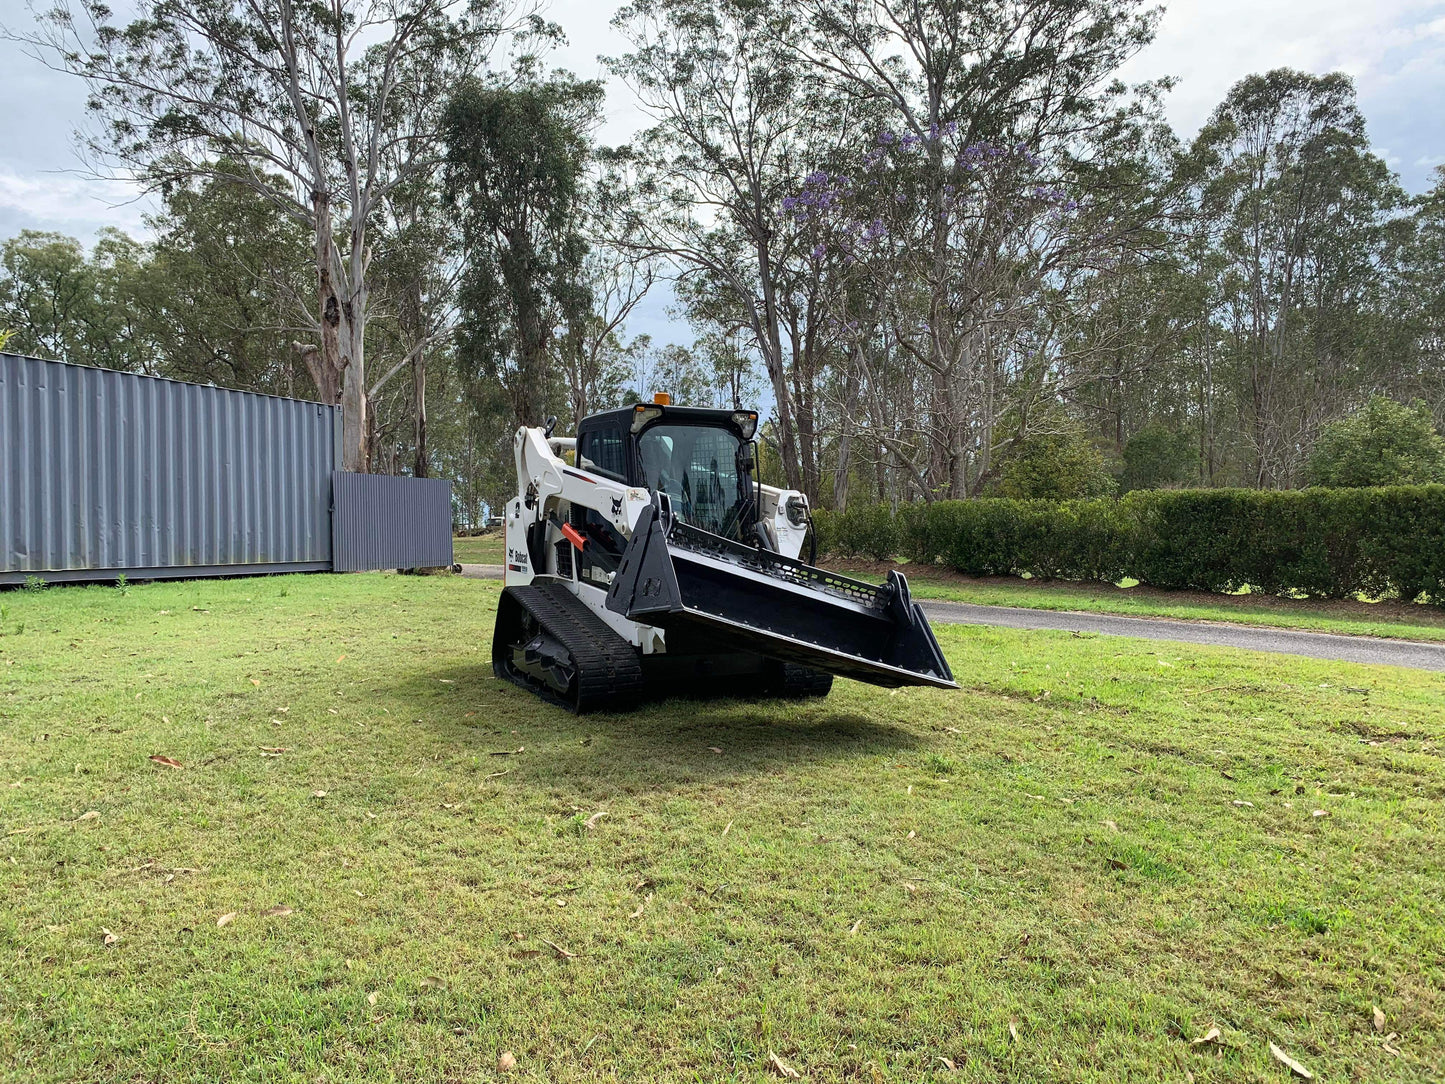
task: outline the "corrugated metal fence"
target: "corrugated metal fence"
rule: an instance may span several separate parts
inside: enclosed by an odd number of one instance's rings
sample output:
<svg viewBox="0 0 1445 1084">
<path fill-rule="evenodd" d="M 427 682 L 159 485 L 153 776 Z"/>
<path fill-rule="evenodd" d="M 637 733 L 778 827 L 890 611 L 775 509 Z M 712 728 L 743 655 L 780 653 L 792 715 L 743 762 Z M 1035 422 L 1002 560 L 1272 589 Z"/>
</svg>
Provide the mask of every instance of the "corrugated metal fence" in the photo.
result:
<svg viewBox="0 0 1445 1084">
<path fill-rule="evenodd" d="M 337 464 L 338 407 L 15 356 L 0 354 L 0 583 L 16 583 L 36 574 L 48 581 L 93 579 L 123 573 L 134 579 L 330 569 L 332 565 L 332 480 Z M 450 562 L 450 507 L 444 521 Z M 366 567 L 418 567 L 418 561 Z"/>
<path fill-rule="evenodd" d="M 442 567 L 453 563 L 453 541 L 451 529 L 451 485 L 447 480 L 336 472 L 333 478 L 333 566 L 337 572 L 382 568 Z"/>
</svg>

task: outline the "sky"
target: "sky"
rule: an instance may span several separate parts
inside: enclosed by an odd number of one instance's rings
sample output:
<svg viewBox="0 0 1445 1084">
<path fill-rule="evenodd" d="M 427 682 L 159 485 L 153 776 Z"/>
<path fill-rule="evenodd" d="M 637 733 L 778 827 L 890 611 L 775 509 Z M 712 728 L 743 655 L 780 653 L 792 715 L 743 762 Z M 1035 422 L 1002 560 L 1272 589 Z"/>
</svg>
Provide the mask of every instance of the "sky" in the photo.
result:
<svg viewBox="0 0 1445 1084">
<path fill-rule="evenodd" d="M 1320 73 L 1340 69 L 1354 78 L 1372 143 L 1411 193 L 1430 187 L 1433 169 L 1445 159 L 1445 0 L 1175 0 L 1167 5 L 1156 40 L 1129 63 L 1120 75 L 1130 82 L 1172 75 L 1179 83 L 1166 100 L 1167 118 L 1182 138 L 1191 138 L 1232 85 L 1246 75 L 1284 66 Z M 60 231 L 90 242 L 99 228 L 111 224 L 143 237 L 147 201 L 122 184 L 86 178 L 74 148 L 73 131 L 84 122 L 84 87 L 73 77 L 46 69 L 12 41 L 0 40 L 0 240 L 26 228 Z M 552 0 L 547 14 L 567 31 L 569 43 L 552 60 L 586 78 L 607 76 L 598 55 L 618 55 L 627 45 L 608 24 L 619 3 L 608 0 Z M 629 334 L 650 333 L 656 342 L 691 343 L 691 330 L 669 314 L 671 292 L 661 288 L 645 301 L 628 326 Z M 623 85 L 611 81 L 600 142 L 617 145 L 646 123 L 646 117 Z M 0 27 L 23 32 L 32 20 L 24 0 L 0 0 Z"/>
</svg>

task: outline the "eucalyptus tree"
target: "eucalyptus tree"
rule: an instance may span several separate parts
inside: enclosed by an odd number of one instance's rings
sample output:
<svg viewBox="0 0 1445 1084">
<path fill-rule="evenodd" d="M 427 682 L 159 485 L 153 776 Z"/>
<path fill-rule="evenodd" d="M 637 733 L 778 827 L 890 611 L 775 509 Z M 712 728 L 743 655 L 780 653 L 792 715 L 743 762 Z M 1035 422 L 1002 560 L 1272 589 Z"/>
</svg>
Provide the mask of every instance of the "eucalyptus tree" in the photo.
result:
<svg viewBox="0 0 1445 1084">
<path fill-rule="evenodd" d="M 1225 337 L 1228 375 L 1249 456 L 1247 482 L 1263 487 L 1293 484 L 1300 476 L 1306 452 L 1320 426 L 1350 405 L 1351 390 L 1375 384 L 1384 355 L 1372 314 L 1381 310 L 1386 285 L 1381 262 L 1391 219 L 1404 198 L 1387 166 L 1372 152 L 1350 78 L 1337 72 L 1321 76 L 1281 69 L 1243 79 L 1231 89 L 1195 143 L 1202 171 L 1199 199 L 1218 262 L 1220 310 L 1216 318 Z"/>
<path fill-rule="evenodd" d="M 801 331 L 805 325 L 788 294 L 800 270 L 799 256 L 779 230 L 780 201 L 796 187 L 821 143 L 835 142 L 850 128 L 851 112 L 829 101 L 814 72 L 784 41 L 791 18 L 788 8 L 745 0 L 636 0 L 619 11 L 613 23 L 629 40 L 632 51 L 609 61 L 611 70 L 633 90 L 652 123 L 633 143 L 609 156 L 613 182 L 629 191 L 625 221 L 616 227 L 634 249 L 666 259 L 716 297 L 717 306 L 731 311 L 723 328 L 745 327 L 768 376 L 780 455 L 788 485 L 816 491 L 816 471 L 803 470 L 815 438 L 807 398 L 814 362 L 806 337 L 790 333 L 788 307 L 795 308 L 792 324 Z"/>
<path fill-rule="evenodd" d="M 603 97 L 602 85 L 559 75 L 548 81 L 526 81 L 508 88 L 471 80 L 459 86 L 447 108 L 443 129 L 447 159 L 445 188 L 457 216 L 468 260 L 458 299 L 463 317 L 458 355 L 468 373 L 501 389 L 511 407 L 512 421 L 519 425 L 539 425 L 559 399 L 562 373 L 555 356 L 563 343 L 558 331 L 587 319 L 591 298 L 582 274 L 588 246 L 582 232 L 589 140 Z"/>
<path fill-rule="evenodd" d="M 367 458 L 366 326 L 371 314 L 372 227 L 390 190 L 436 165 L 436 128 L 442 100 L 457 80 L 479 69 L 498 40 L 514 30 L 540 34 L 547 29 L 530 11 L 519 13 L 494 0 L 138 0 L 133 21 L 122 26 L 102 0 L 59 0 L 27 38 L 42 59 L 84 78 L 91 91 L 89 106 L 98 128 L 88 148 L 120 172 L 152 186 L 207 175 L 251 187 L 310 233 L 315 280 L 310 323 L 314 341 L 300 348 L 321 398 L 344 406 L 343 462 L 349 470 L 364 469 Z M 449 78 L 421 81 L 404 79 L 422 57 L 449 70 Z"/>
<path fill-rule="evenodd" d="M 828 176 L 830 195 L 851 206 L 852 228 L 871 251 L 858 274 L 877 284 L 887 326 L 867 336 L 922 371 L 927 385 L 907 431 L 876 421 L 874 436 L 926 493 L 960 497 L 974 491 L 990 471 L 1000 388 L 1037 397 L 1056 393 L 1046 378 L 1055 373 L 1072 290 L 1091 273 L 1108 266 L 1146 234 L 1158 210 L 1136 192 L 1121 200 L 1111 186 L 1131 182 L 1118 164 L 1142 128 L 1157 124 L 1154 86 L 1130 96 L 1116 81 L 1115 71 L 1152 37 L 1158 13 L 1126 0 L 799 0 L 805 32 L 779 39 L 839 93 L 881 113 L 887 124 L 868 133 L 851 168 Z M 861 344 L 851 355 L 868 358 Z"/>
</svg>

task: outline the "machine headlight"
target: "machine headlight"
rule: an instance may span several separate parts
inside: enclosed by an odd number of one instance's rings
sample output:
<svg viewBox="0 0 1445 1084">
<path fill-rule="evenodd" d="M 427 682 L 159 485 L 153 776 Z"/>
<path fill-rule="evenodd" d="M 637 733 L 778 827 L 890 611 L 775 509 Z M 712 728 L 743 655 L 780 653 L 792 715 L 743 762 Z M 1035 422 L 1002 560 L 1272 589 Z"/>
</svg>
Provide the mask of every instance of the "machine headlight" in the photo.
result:
<svg viewBox="0 0 1445 1084">
<path fill-rule="evenodd" d="M 796 495 L 788 498 L 786 505 L 786 516 L 790 524 L 796 527 L 801 526 L 807 521 L 808 513 L 806 499 Z"/>
<path fill-rule="evenodd" d="M 757 412 L 741 411 L 733 412 L 732 419 L 735 425 L 740 431 L 744 440 L 751 440 L 756 432 L 758 417 Z"/>
</svg>

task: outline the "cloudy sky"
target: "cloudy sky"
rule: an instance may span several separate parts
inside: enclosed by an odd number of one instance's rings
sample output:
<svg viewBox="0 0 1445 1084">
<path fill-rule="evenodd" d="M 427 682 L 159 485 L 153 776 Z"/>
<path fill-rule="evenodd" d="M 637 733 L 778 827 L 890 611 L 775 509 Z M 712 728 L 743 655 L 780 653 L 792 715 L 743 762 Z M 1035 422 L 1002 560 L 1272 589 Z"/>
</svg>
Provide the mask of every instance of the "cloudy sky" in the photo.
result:
<svg viewBox="0 0 1445 1084">
<path fill-rule="evenodd" d="M 1173 75 L 1180 80 L 1168 103 L 1168 118 L 1182 136 L 1191 137 L 1231 85 L 1244 75 L 1286 65 L 1317 73 L 1340 69 L 1354 77 L 1373 143 L 1412 193 L 1428 188 L 1434 166 L 1445 163 L 1445 0 L 1173 0 L 1167 7 L 1156 42 L 1132 61 L 1123 75 L 1131 80 Z M 110 223 L 141 234 L 146 203 L 122 187 L 81 176 L 71 134 L 83 120 L 84 90 L 76 79 L 44 69 L 13 42 L 0 40 L 0 240 L 24 228 L 58 230 L 90 241 L 97 229 Z M 618 3 L 607 0 L 553 0 L 548 14 L 566 29 L 571 41 L 555 62 L 588 77 L 605 74 L 597 55 L 617 54 L 625 47 L 607 24 Z M 645 119 L 622 86 L 611 86 L 603 142 L 623 142 Z M 630 330 L 686 342 L 689 333 L 667 319 L 665 297 L 653 298 Z M 31 23 L 25 0 L 0 0 L 0 26 L 18 32 Z"/>
</svg>

